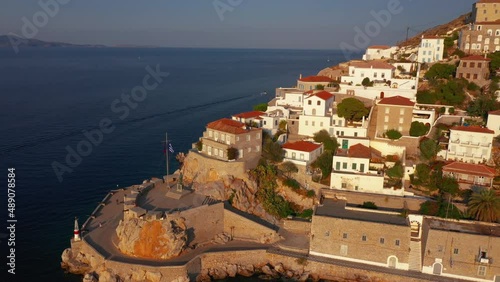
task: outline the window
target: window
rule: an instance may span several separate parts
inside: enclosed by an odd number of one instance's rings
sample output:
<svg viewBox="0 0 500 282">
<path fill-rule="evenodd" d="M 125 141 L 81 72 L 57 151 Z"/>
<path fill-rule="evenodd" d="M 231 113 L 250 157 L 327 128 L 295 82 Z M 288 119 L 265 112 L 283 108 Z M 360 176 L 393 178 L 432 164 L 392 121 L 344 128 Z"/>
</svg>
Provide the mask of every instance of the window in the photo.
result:
<svg viewBox="0 0 500 282">
<path fill-rule="evenodd" d="M 321 105 L 321 101 L 317 101 L 317 104 L 318 106 Z"/>
<path fill-rule="evenodd" d="M 357 163 L 352 163 L 352 169 L 355 170 L 356 170 L 357 166 Z"/>
<path fill-rule="evenodd" d="M 362 241 L 367 241 L 367 236 L 366 235 L 362 235 Z"/>
<path fill-rule="evenodd" d="M 347 162 L 343 162 L 342 167 L 343 169 L 347 169 Z"/>
<path fill-rule="evenodd" d="M 385 73 L 382 73 L 381 76 L 383 78 L 385 78 Z"/>
<path fill-rule="evenodd" d="M 343 239 L 348 239 L 348 234 L 347 233 L 343 233 Z"/>
<path fill-rule="evenodd" d="M 395 245 L 398 246 L 400 246 L 400 240 L 398 239 L 395 240 Z"/>
<path fill-rule="evenodd" d="M 493 32 L 491 29 L 487 29 L 489 30 L 487 32 L 488 36 L 492 36 Z"/>
<path fill-rule="evenodd" d="M 384 122 L 389 122 L 389 117 L 387 114 L 384 119 Z"/>
<path fill-rule="evenodd" d="M 467 79 L 470 79 L 470 73 L 467 73 L 466 76 Z"/>
<path fill-rule="evenodd" d="M 209 137 L 213 137 L 213 131 L 209 131 L 209 133 L 208 131 Z"/>
<path fill-rule="evenodd" d="M 336 162 L 336 170 L 340 170 L 340 162 Z"/>
<path fill-rule="evenodd" d="M 473 79 L 477 79 L 478 77 L 477 73 L 476 75 L 475 73 L 473 76 Z"/>
<path fill-rule="evenodd" d="M 354 137 L 358 137 L 358 132 L 355 132 L 354 135 Z"/>
<path fill-rule="evenodd" d="M 315 121 L 312 121 L 312 126 L 315 126 Z"/>
<path fill-rule="evenodd" d="M 455 254 L 459 254 L 459 249 L 458 248 L 454 248 L 453 254 L 454 253 Z"/>
<path fill-rule="evenodd" d="M 348 246 L 346 245 L 341 245 L 340 248 L 340 254 L 344 256 L 346 256 L 348 252 Z"/>
<path fill-rule="evenodd" d="M 365 164 L 360 164 L 360 172 L 363 172 L 364 174 L 365 168 Z"/>
<path fill-rule="evenodd" d="M 384 125 L 383 129 L 384 127 L 384 131 L 387 131 L 388 129 L 388 125 Z"/>
<path fill-rule="evenodd" d="M 341 185 L 341 186 L 343 189 L 347 188 L 347 185 L 344 181 Z"/>
<path fill-rule="evenodd" d="M 405 109 L 400 109 L 400 115 L 404 115 L 405 111 Z"/>
<path fill-rule="evenodd" d="M 477 40 L 478 42 L 482 42 L 483 38 L 482 35 L 478 35 Z"/>
<path fill-rule="evenodd" d="M 246 141 L 250 141 L 251 139 L 250 135 L 246 135 Z"/>
<path fill-rule="evenodd" d="M 423 51 L 423 55 L 427 55 L 427 51 Z"/>
<path fill-rule="evenodd" d="M 257 133 L 256 135 L 256 139 L 260 139 L 260 133 Z"/>
<path fill-rule="evenodd" d="M 304 155 L 302 152 L 300 155 L 300 160 L 304 160 Z"/>
<path fill-rule="evenodd" d="M 462 66 L 465 67 L 467 67 L 467 62 L 463 62 Z"/>
<path fill-rule="evenodd" d="M 249 153 L 251 152 L 251 148 L 250 146 L 247 150 L 248 154 Z"/>
<path fill-rule="evenodd" d="M 478 63 L 478 68 L 481 68 L 482 67 L 482 63 Z"/>
<path fill-rule="evenodd" d="M 362 77 L 364 77 L 364 73 L 362 71 L 361 76 Z"/>
<path fill-rule="evenodd" d="M 260 150 L 260 146 L 256 146 L 256 152 L 259 152 Z"/>
<path fill-rule="evenodd" d="M 399 123 L 402 124 L 404 120 L 404 118 L 402 117 L 399 118 Z"/>
<path fill-rule="evenodd" d="M 292 159 L 295 159 L 296 157 L 296 153 L 294 152 L 292 152 Z"/>
<path fill-rule="evenodd" d="M 225 141 L 225 134 L 221 134 L 221 140 L 224 141 Z"/>
<path fill-rule="evenodd" d="M 374 73 L 374 78 L 377 78 L 377 72 Z"/>
<path fill-rule="evenodd" d="M 308 121 L 306 119 L 305 124 L 307 127 L 308 125 Z"/>
<path fill-rule="evenodd" d="M 312 101 L 310 99 L 308 102 L 308 105 L 312 105 Z"/>
<path fill-rule="evenodd" d="M 323 122 L 320 122 L 320 126 L 323 127 Z"/>
<path fill-rule="evenodd" d="M 388 114 L 389 114 L 390 108 L 388 107 L 385 108 L 385 113 Z"/>
<path fill-rule="evenodd" d="M 478 267 L 478 276 L 485 276 L 486 274 L 486 266 L 482 266 L 482 265 Z"/>
<path fill-rule="evenodd" d="M 384 244 L 385 242 L 385 238 L 380 238 L 379 240 L 380 244 Z"/>
</svg>

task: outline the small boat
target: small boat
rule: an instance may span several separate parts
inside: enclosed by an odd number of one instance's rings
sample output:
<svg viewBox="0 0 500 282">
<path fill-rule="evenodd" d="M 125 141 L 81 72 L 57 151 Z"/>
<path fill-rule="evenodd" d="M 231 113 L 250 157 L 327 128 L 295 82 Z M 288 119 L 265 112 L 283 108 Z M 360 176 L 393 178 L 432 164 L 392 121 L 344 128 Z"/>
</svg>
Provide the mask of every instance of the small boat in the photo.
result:
<svg viewBox="0 0 500 282">
<path fill-rule="evenodd" d="M 268 91 L 264 91 L 260 93 L 261 96 L 269 94 L 266 92 Z"/>
</svg>

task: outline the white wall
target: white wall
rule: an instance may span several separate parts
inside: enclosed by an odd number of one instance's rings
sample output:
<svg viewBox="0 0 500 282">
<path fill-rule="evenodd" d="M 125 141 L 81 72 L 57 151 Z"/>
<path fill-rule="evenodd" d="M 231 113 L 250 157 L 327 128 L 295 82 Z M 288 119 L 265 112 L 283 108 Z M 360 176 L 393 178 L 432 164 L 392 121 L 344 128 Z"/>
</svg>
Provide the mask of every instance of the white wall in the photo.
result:
<svg viewBox="0 0 500 282">
<path fill-rule="evenodd" d="M 383 189 L 384 177 L 382 176 L 366 174 L 349 174 L 334 172 L 332 172 L 331 177 L 331 182 L 330 187 L 333 189 L 347 190 L 351 190 L 363 192 L 376 193 L 382 193 L 386 190 L 393 190 L 391 189 Z M 343 183 L 345 188 L 341 188 Z"/>
<path fill-rule="evenodd" d="M 402 96 L 411 99 L 415 99 L 417 90 L 413 89 L 395 89 L 388 87 L 367 87 L 350 85 L 342 84 L 339 93 L 346 94 L 350 90 L 354 91 L 354 96 L 366 98 L 371 99 L 380 98 L 381 92 L 384 92 L 384 97 Z"/>
<path fill-rule="evenodd" d="M 401 158 L 402 158 L 405 152 L 406 148 L 403 146 L 397 146 L 389 144 L 385 142 L 381 141 L 372 140 L 370 143 L 371 147 L 379 151 L 380 151 L 383 156 L 392 155 L 397 155 Z"/>
<path fill-rule="evenodd" d="M 326 100 L 326 101 L 316 96 L 311 96 L 309 97 L 304 99 L 303 110 L 304 108 L 304 115 L 308 115 L 313 116 L 311 115 L 320 116 L 325 116 L 331 107 L 333 102 L 333 98 Z"/>
<path fill-rule="evenodd" d="M 285 157 L 283 161 L 290 161 L 298 165 L 308 165 L 316 160 L 321 154 L 323 150 L 323 146 L 322 146 L 317 149 L 311 152 L 306 152 L 284 148 L 285 153 Z"/>
<path fill-rule="evenodd" d="M 280 99 L 276 100 L 276 105 L 279 106 L 285 106 L 287 105 L 295 107 L 301 107 L 303 106 L 303 102 L 304 94 L 302 93 L 296 92 L 298 93 L 293 92 L 295 93 L 286 93 L 284 99 Z"/>
<path fill-rule="evenodd" d="M 432 63 L 438 61 L 443 60 L 444 43 L 444 39 L 428 39 L 422 38 L 421 44 L 419 48 L 418 55 L 418 61 L 422 63 Z"/>
<path fill-rule="evenodd" d="M 495 134 L 493 135 L 497 136 L 500 135 L 500 115 L 490 115 L 488 116 L 487 127 L 489 129 L 495 131 Z"/>
<path fill-rule="evenodd" d="M 477 132 L 473 132 L 454 130 L 450 130 L 450 138 L 446 160 L 457 160 L 467 162 L 479 163 L 485 160 L 489 160 L 491 156 L 492 145 L 494 134 L 490 134 Z"/>
<path fill-rule="evenodd" d="M 367 147 L 370 147 L 370 139 L 366 138 L 352 138 L 345 136 L 340 136 L 336 138 L 341 148 L 344 141 L 345 139 L 347 143 L 347 148 L 357 144 L 361 144 Z"/>
<path fill-rule="evenodd" d="M 298 135 L 312 136 L 317 132 L 323 129 L 327 130 L 329 133 L 331 130 L 331 117 L 325 116 L 312 116 L 300 115 L 299 118 L 299 130 Z"/>
<path fill-rule="evenodd" d="M 332 165 L 334 173 L 335 172 L 339 172 L 362 173 L 367 173 L 369 170 L 370 159 L 360 158 L 352 158 L 344 156 L 334 156 Z M 364 165 L 363 171 L 361 171 L 361 166 Z M 353 168 L 353 164 L 357 165 L 355 166 L 357 167 Z M 346 164 L 346 168 L 344 168 L 344 164 Z"/>
</svg>

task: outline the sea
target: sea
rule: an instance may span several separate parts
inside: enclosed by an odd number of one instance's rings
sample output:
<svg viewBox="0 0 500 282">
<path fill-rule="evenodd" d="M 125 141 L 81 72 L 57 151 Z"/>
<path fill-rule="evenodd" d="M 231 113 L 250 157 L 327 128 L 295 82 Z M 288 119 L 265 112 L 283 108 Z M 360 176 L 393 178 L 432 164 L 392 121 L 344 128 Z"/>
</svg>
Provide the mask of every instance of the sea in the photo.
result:
<svg viewBox="0 0 500 282">
<path fill-rule="evenodd" d="M 341 52 L 336 50 L 201 49 L 177 48 L 25 48 L 16 53 L 11 49 L 0 49 L 0 210 L 1 220 L 0 239 L 2 263 L 0 281 L 81 281 L 82 277 L 66 273 L 60 268 L 61 252 L 70 246 L 75 215 L 83 222 L 109 190 L 140 183 L 145 179 L 162 176 L 166 173 L 165 136 L 167 132 L 175 154 L 188 151 L 202 134 L 207 123 L 237 113 L 252 110 L 252 106 L 273 99 L 276 87 L 293 87 L 300 75 L 315 75 L 319 70 L 346 60 Z M 15 242 L 15 275 L 7 273 L 7 256 L 11 256 L 11 242 Z M 8 194 L 8 168 L 15 168 L 15 193 Z M 98 131 L 102 132 L 102 140 L 95 134 L 93 144 L 85 136 Z M 169 166 L 172 173 L 179 166 L 175 158 L 170 158 Z M 8 211 L 8 196 L 15 200 L 15 210 Z M 245 280 L 237 278 L 232 281 L 257 281 L 259 279 Z M 15 233 L 6 227 L 15 224 Z M 130 100 L 132 93 L 138 99 Z M 80 158 L 74 156 L 76 151 Z"/>
</svg>

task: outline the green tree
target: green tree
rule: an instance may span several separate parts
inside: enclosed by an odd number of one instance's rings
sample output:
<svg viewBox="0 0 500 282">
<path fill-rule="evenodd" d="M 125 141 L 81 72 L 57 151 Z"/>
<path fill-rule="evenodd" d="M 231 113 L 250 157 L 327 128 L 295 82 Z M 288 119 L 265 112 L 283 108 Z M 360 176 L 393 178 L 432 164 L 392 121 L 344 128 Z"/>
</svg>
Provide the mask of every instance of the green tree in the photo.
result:
<svg viewBox="0 0 500 282">
<path fill-rule="evenodd" d="M 459 185 L 456 179 L 451 177 L 446 177 L 445 175 L 439 183 L 438 181 L 438 187 L 441 192 L 447 193 L 451 195 L 451 196 L 455 196 L 459 193 L 460 189 L 459 190 Z"/>
<path fill-rule="evenodd" d="M 203 145 L 202 140 L 199 140 L 196 144 L 196 146 L 197 150 L 201 152 L 203 147 Z"/>
<path fill-rule="evenodd" d="M 298 168 L 294 163 L 290 161 L 285 161 L 287 162 L 284 162 L 280 165 L 280 169 L 286 174 L 290 177 L 291 173 L 295 173 L 298 172 Z"/>
<path fill-rule="evenodd" d="M 500 68 L 500 51 L 496 51 L 496 52 L 490 54 L 487 56 L 491 59 L 490 64 L 490 71 L 493 75 L 496 71 L 496 70 Z"/>
<path fill-rule="evenodd" d="M 457 68 L 455 65 L 436 63 L 427 71 L 424 77 L 428 79 L 447 79 L 454 76 L 455 73 Z"/>
<path fill-rule="evenodd" d="M 315 86 L 315 90 L 324 90 L 325 86 L 324 88 L 324 85 L 319 84 Z"/>
<path fill-rule="evenodd" d="M 476 220 L 490 222 L 494 222 L 500 219 L 500 198 L 496 194 L 494 190 L 486 189 L 478 193 L 475 193 L 472 195 L 468 204 L 468 211 Z"/>
<path fill-rule="evenodd" d="M 253 108 L 254 111 L 260 111 L 265 112 L 267 110 L 268 104 L 266 103 L 262 103 L 260 104 L 254 105 Z"/>
<path fill-rule="evenodd" d="M 332 170 L 333 153 L 332 151 L 328 151 L 324 150 L 326 151 L 316 159 L 311 165 L 311 167 L 315 168 L 319 168 L 322 172 L 322 179 L 326 178 L 331 174 Z"/>
<path fill-rule="evenodd" d="M 283 132 L 287 132 L 287 121 L 285 120 L 281 120 L 279 123 L 279 131 Z"/>
<path fill-rule="evenodd" d="M 415 171 L 415 176 L 419 181 L 419 183 L 417 184 L 424 185 L 428 185 L 430 180 L 431 168 L 427 165 L 423 163 L 419 163 L 421 164 L 417 164 Z"/>
<path fill-rule="evenodd" d="M 351 122 L 360 120 L 369 113 L 369 111 L 361 101 L 355 98 L 347 98 L 343 100 L 342 101 L 342 102 L 338 104 L 338 111 L 337 113 L 339 117 L 343 117 L 347 120 Z"/>
<path fill-rule="evenodd" d="M 372 83 L 368 77 L 365 77 L 362 81 L 362 85 L 366 87 L 369 86 L 373 86 L 373 81 Z"/>
<path fill-rule="evenodd" d="M 421 122 L 415 121 L 411 123 L 410 134 L 410 136 L 418 137 L 427 134 L 430 128 L 430 126 L 427 126 Z"/>
<path fill-rule="evenodd" d="M 416 96 L 417 98 L 417 102 L 420 104 L 435 104 L 437 101 L 437 99 L 435 95 L 429 91 L 427 90 L 423 91 L 418 91 Z"/>
<path fill-rule="evenodd" d="M 386 131 L 386 133 L 385 133 L 388 138 L 392 140 L 396 140 L 401 138 L 402 136 L 402 135 L 399 131 L 394 129 L 389 129 L 391 130 Z"/>
<path fill-rule="evenodd" d="M 324 149 L 326 151 L 330 151 L 334 152 L 338 149 L 339 145 L 335 137 L 331 137 L 327 131 L 326 130 L 323 130 L 316 132 L 313 137 L 314 141 L 319 143 L 323 143 Z"/>
<path fill-rule="evenodd" d="M 437 142 L 431 139 L 423 138 L 425 139 L 420 142 L 420 152 L 423 159 L 427 160 L 431 160 L 435 158 L 437 154 L 440 150 L 439 146 Z"/>
<path fill-rule="evenodd" d="M 264 158 L 273 162 L 281 162 L 283 159 L 284 155 L 284 151 L 281 146 L 278 142 L 275 142 L 271 139 L 266 139 L 263 146 L 262 155 Z"/>
<path fill-rule="evenodd" d="M 471 116 L 476 116 L 481 117 L 484 119 L 486 119 L 489 111 L 497 110 L 500 106 L 495 97 L 491 97 L 491 95 L 483 94 L 485 95 L 481 95 L 474 100 L 470 102 L 467 108 L 467 113 Z"/>
<path fill-rule="evenodd" d="M 464 89 L 466 88 L 468 81 L 461 79 L 455 79 L 445 82 L 440 81 L 436 84 L 434 94 L 439 101 L 443 104 L 450 105 L 460 105 L 465 101 L 466 95 Z"/>
<path fill-rule="evenodd" d="M 404 174 L 404 169 L 402 165 L 401 161 L 397 161 L 394 166 L 387 170 L 386 172 L 388 176 L 392 178 L 396 178 L 400 179 L 403 178 Z"/>
</svg>

